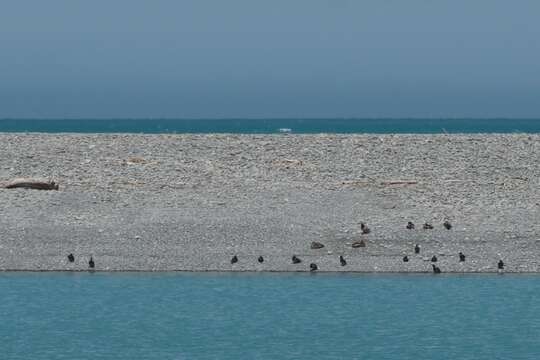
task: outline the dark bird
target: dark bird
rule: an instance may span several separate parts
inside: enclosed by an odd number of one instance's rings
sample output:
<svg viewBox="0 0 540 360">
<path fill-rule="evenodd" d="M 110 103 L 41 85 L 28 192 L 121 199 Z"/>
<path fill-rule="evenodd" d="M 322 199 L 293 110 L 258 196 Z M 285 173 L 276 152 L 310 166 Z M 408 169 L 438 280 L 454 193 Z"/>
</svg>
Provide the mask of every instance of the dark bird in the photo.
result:
<svg viewBox="0 0 540 360">
<path fill-rule="evenodd" d="M 465 256 L 462 252 L 459 252 L 459 257 L 460 261 L 459 259 L 460 262 L 464 262 L 466 257 Z"/>
<path fill-rule="evenodd" d="M 406 226 L 406 228 L 410 230 L 415 228 L 415 225 L 410 221 L 409 221 Z"/>
<path fill-rule="evenodd" d="M 363 223 L 361 223 L 361 228 L 362 234 L 369 234 L 371 232 L 370 228 L 369 228 Z"/>
<path fill-rule="evenodd" d="M 451 223 L 449 221 L 445 221 L 443 224 L 444 227 L 448 230 L 450 230 L 452 227 Z"/>
<path fill-rule="evenodd" d="M 73 254 L 71 252 L 67 257 L 69 262 L 74 262 L 75 259 Z"/>
<path fill-rule="evenodd" d="M 425 230 L 430 230 L 434 228 L 431 224 L 427 223 L 424 223 L 423 228 Z"/>
<path fill-rule="evenodd" d="M 261 263 L 265 262 L 264 261 L 264 260 L 263 256 L 259 256 L 258 258 L 258 262 Z"/>
<path fill-rule="evenodd" d="M 340 256 L 339 258 L 341 265 L 342 266 L 348 265 L 347 264 L 347 263 L 343 256 Z"/>
<path fill-rule="evenodd" d="M 95 264 L 93 259 L 92 256 L 91 257 L 88 263 L 90 269 L 91 267 L 91 269 L 95 268 Z"/>
<path fill-rule="evenodd" d="M 417 254 L 421 253 L 420 252 L 420 247 L 417 243 L 414 248 L 414 252 Z"/>
<path fill-rule="evenodd" d="M 238 257 L 235 255 L 234 255 L 231 260 L 231 264 L 234 264 L 238 262 Z"/>
<path fill-rule="evenodd" d="M 404 256 L 403 258 L 403 262 L 408 262 L 409 260 L 408 256 Z"/>
<path fill-rule="evenodd" d="M 502 259 L 500 260 L 499 260 L 498 264 L 498 268 L 499 270 L 503 270 L 505 265 Z"/>
<path fill-rule="evenodd" d="M 431 258 L 431 262 L 437 262 L 437 258 L 435 255 Z"/>
<path fill-rule="evenodd" d="M 366 245 L 365 241 L 362 239 L 359 241 L 357 241 L 351 244 L 352 247 L 355 248 L 365 247 Z"/>
<path fill-rule="evenodd" d="M 318 268 L 316 264 L 315 263 L 311 263 L 310 266 L 310 271 L 313 272 L 317 270 L 318 270 Z"/>
<path fill-rule="evenodd" d="M 301 263 L 301 260 L 295 255 L 293 255 L 292 258 L 292 262 L 293 264 L 297 264 Z"/>
<path fill-rule="evenodd" d="M 440 268 L 436 266 L 433 264 L 432 263 L 433 272 L 436 274 L 440 274 L 441 272 Z"/>
</svg>

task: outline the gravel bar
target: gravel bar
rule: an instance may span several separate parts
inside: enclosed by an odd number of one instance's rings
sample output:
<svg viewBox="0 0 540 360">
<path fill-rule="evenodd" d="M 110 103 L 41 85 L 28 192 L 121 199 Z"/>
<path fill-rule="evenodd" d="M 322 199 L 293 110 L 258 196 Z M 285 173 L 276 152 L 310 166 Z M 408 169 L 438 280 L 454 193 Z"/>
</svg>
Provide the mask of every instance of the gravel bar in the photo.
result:
<svg viewBox="0 0 540 360">
<path fill-rule="evenodd" d="M 311 263 L 316 263 L 320 271 L 389 272 L 432 272 L 432 255 L 438 258 L 436 265 L 444 272 L 497 272 L 500 258 L 505 262 L 504 272 L 540 272 L 540 135 L 510 134 L 438 135 L 347 135 L 329 134 L 307 135 L 240 135 L 224 134 L 194 135 L 72 134 L 0 133 L 0 183 L 20 177 L 50 179 L 59 184 L 59 190 L 0 189 L 0 270 L 53 270 L 88 271 L 88 259 L 93 256 L 96 271 L 309 271 Z M 311 249 L 313 241 L 325 244 L 322 249 Z M 303 262 L 293 265 L 291 255 L 297 255 Z M 362 235 L 361 221 L 372 231 Z M 366 246 L 353 249 L 352 244 L 362 240 Z M 415 223 L 415 229 L 405 229 L 408 221 Z M 463 252 L 467 260 L 459 262 L 458 252 Z M 442 225 L 446 220 L 453 225 L 449 231 Z M 423 223 L 433 224 L 433 229 L 423 230 Z M 420 254 L 414 254 L 414 244 L 420 244 Z M 346 267 L 340 264 L 339 255 L 346 259 Z M 73 262 L 67 260 L 70 253 L 76 258 Z M 239 262 L 230 264 L 235 254 Z"/>
</svg>

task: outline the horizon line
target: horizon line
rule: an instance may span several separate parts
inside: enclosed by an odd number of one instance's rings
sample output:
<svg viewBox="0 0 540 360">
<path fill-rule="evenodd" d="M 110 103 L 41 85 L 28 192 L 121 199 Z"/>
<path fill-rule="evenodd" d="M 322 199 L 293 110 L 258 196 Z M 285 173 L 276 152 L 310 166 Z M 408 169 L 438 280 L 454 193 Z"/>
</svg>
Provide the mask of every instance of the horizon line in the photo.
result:
<svg viewBox="0 0 540 360">
<path fill-rule="evenodd" d="M 527 121 L 540 120 L 540 116 L 536 117 L 412 117 L 409 116 L 405 117 L 109 117 L 80 117 L 82 118 L 73 117 L 1 117 L 0 121 L 25 120 L 84 120 L 82 121 L 95 120 L 99 121 L 106 120 L 133 120 L 137 121 L 142 120 L 209 120 L 215 121 L 238 120 L 254 120 L 258 121 L 275 120 L 525 120 Z"/>
</svg>

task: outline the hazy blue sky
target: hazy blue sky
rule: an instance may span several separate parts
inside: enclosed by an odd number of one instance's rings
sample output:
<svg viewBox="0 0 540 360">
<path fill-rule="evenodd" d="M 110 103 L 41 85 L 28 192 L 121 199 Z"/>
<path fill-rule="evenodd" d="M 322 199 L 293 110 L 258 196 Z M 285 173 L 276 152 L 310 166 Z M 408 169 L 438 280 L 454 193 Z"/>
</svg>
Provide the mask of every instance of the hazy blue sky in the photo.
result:
<svg viewBox="0 0 540 360">
<path fill-rule="evenodd" d="M 0 117 L 354 117 L 540 117 L 540 1 L 476 0 L 457 1 L 407 0 L 265 0 L 108 0 L 104 1 L 52 0 L 0 1 Z"/>
</svg>

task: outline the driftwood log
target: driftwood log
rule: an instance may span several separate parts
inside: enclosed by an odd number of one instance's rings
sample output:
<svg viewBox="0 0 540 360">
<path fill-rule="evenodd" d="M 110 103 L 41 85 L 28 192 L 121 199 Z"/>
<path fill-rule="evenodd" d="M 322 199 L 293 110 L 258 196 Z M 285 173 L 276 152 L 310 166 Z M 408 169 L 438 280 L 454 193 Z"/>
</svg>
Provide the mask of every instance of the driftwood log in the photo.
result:
<svg viewBox="0 0 540 360">
<path fill-rule="evenodd" d="M 2 184 L 4 188 L 8 189 L 17 188 L 22 188 L 42 190 L 58 190 L 60 186 L 53 181 L 51 181 L 40 179 L 22 178 L 18 178 L 3 184 Z"/>
</svg>

